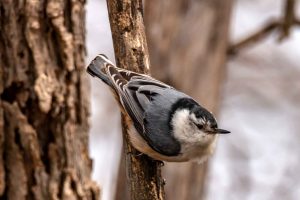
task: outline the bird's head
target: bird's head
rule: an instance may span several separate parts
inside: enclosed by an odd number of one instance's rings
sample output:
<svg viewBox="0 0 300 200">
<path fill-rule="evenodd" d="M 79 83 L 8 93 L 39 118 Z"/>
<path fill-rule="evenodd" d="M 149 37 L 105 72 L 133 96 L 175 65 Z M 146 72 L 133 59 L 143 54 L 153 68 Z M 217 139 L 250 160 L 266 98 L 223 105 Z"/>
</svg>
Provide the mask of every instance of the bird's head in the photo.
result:
<svg viewBox="0 0 300 200">
<path fill-rule="evenodd" d="M 190 122 L 189 124 L 195 128 L 199 129 L 198 130 L 207 134 L 227 134 L 231 132 L 229 131 L 218 128 L 217 122 L 213 114 L 204 108 L 199 106 L 194 106 L 190 111 L 188 118 Z"/>
<path fill-rule="evenodd" d="M 174 137 L 183 144 L 187 144 L 187 146 L 195 145 L 206 146 L 214 142 L 217 135 L 220 134 L 226 134 L 231 132 L 226 130 L 218 128 L 216 120 L 212 113 L 202 107 L 194 101 L 189 100 L 188 103 L 186 101 L 183 105 L 177 109 L 172 117 L 172 125 Z"/>
</svg>

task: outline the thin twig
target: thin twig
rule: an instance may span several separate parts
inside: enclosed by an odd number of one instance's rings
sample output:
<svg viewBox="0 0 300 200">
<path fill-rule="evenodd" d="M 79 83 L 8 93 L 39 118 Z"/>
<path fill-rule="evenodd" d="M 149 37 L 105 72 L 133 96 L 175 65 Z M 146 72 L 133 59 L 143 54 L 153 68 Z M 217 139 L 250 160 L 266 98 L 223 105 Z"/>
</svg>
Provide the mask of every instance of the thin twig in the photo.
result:
<svg viewBox="0 0 300 200">
<path fill-rule="evenodd" d="M 295 18 L 294 23 L 296 26 L 300 26 L 300 19 L 296 19 Z"/>
<path fill-rule="evenodd" d="M 237 54 L 238 51 L 244 48 L 260 41 L 269 35 L 272 31 L 280 26 L 280 24 L 279 23 L 274 21 L 274 22 L 269 23 L 260 30 L 248 37 L 233 45 L 229 46 L 227 53 L 230 55 L 234 55 Z"/>
<path fill-rule="evenodd" d="M 267 37 L 267 36 L 271 34 L 271 32 L 276 30 L 280 31 L 279 41 L 281 41 L 289 36 L 291 28 L 296 25 L 299 26 L 300 24 L 300 20 L 295 18 L 295 11 L 296 1 L 294 0 L 286 0 L 286 2 L 284 10 L 284 15 L 282 19 L 280 20 L 274 21 L 269 23 L 261 29 L 259 30 L 255 33 L 243 39 L 235 44 L 229 45 L 227 52 L 230 55 L 236 55 L 240 50 L 256 43 Z"/>
<path fill-rule="evenodd" d="M 295 0 L 286 0 L 285 6 L 284 15 L 282 20 L 281 33 L 279 37 L 279 41 L 282 41 L 283 39 L 288 37 L 290 33 L 291 28 L 294 24 L 295 14 L 294 10 L 295 6 Z"/>
</svg>

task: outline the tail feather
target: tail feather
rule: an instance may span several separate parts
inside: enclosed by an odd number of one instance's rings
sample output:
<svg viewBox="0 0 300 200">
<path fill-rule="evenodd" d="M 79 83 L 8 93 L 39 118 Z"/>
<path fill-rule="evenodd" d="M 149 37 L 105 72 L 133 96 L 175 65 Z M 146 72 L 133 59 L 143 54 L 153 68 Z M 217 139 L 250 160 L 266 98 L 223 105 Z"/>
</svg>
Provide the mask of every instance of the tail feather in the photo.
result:
<svg viewBox="0 0 300 200">
<path fill-rule="evenodd" d="M 111 80 L 107 74 L 106 72 L 107 64 L 112 64 L 105 61 L 107 60 L 102 58 L 106 56 L 104 56 L 100 54 L 89 64 L 87 68 L 87 72 L 92 76 L 95 77 L 95 76 L 99 78 L 108 85 L 112 87 L 113 87 L 113 84 Z"/>
<path fill-rule="evenodd" d="M 107 71 L 107 73 L 115 86 L 115 87 L 118 91 L 120 91 L 118 90 L 123 91 L 124 86 L 126 85 L 128 81 L 121 75 L 119 71 L 120 69 L 114 66 L 108 66 Z"/>
<path fill-rule="evenodd" d="M 123 91 L 123 87 L 127 84 L 128 80 L 120 73 L 120 69 L 114 66 L 108 59 L 105 55 L 101 54 L 100 54 L 91 62 L 87 68 L 87 72 L 92 76 L 94 77 L 95 76 L 99 78 L 113 89 L 114 89 L 117 94 L 118 94 Z"/>
</svg>

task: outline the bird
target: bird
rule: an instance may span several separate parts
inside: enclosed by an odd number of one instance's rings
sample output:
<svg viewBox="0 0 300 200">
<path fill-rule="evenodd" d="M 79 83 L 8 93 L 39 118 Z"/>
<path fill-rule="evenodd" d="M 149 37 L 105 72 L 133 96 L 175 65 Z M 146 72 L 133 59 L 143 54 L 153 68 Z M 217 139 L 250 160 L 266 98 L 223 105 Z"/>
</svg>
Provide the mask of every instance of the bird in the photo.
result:
<svg viewBox="0 0 300 200">
<path fill-rule="evenodd" d="M 199 104 L 190 96 L 148 75 L 143 74 L 117 67 L 103 54 L 98 54 L 87 67 L 87 71 L 91 76 L 100 78 L 112 91 L 125 117 L 128 128 L 129 140 L 132 146 L 140 152 L 147 155 L 155 160 L 171 162 L 180 162 L 193 161 L 202 163 L 208 159 L 213 153 L 215 148 L 218 135 L 230 133 L 230 131 L 218 128 L 217 122 L 213 114 Z"/>
</svg>

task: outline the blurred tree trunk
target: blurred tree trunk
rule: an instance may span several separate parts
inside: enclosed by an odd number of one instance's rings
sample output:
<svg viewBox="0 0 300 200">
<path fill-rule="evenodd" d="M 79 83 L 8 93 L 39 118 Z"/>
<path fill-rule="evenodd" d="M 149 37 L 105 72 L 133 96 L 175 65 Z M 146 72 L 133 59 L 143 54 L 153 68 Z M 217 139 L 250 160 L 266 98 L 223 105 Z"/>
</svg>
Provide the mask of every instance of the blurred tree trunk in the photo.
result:
<svg viewBox="0 0 300 200">
<path fill-rule="evenodd" d="M 76 0 L 54 0 L 42 1 L 30 0 L 24 1 L 2 0 L 0 4 L 0 57 L 0 93 L 1 97 L 0 104 L 0 199 L 17 200 L 34 199 L 38 200 L 49 199 L 83 199 L 90 200 L 99 198 L 99 190 L 97 186 L 91 179 L 92 162 L 89 157 L 88 146 L 89 86 L 84 72 L 85 44 L 85 21 L 84 1 Z"/>
<path fill-rule="evenodd" d="M 218 106 L 222 81 L 224 74 L 224 65 L 226 58 L 226 53 L 228 32 L 230 15 L 232 4 L 232 0 L 213 0 L 209 1 L 201 0 L 181 0 L 177 1 L 167 0 L 162 1 L 156 0 L 146 1 L 145 14 L 145 19 L 150 58 L 152 65 L 151 72 L 157 78 L 174 86 L 190 95 L 207 108 L 214 113 L 218 111 Z M 186 199 L 190 200 L 203 199 L 205 178 L 207 173 L 208 163 L 200 165 L 193 163 L 167 163 L 164 172 L 167 180 L 166 189 L 166 195 L 167 199 L 178 200 Z"/>
<path fill-rule="evenodd" d="M 143 19 L 143 6 L 141 0 L 130 0 L 126 1 L 118 0 L 108 0 L 107 3 L 109 13 L 109 17 L 113 40 L 116 62 L 118 67 L 123 68 L 142 73 L 149 73 L 150 64 L 149 61 L 148 49 L 145 36 L 145 31 Z M 122 123 L 124 143 L 124 159 L 121 163 L 120 170 L 117 193 L 116 198 L 136 200 L 164 200 L 164 192 L 163 187 L 164 183 L 161 177 L 161 163 L 153 160 L 147 156 L 141 154 L 131 146 L 128 135 L 128 116 L 122 116 Z M 125 182 L 125 173 L 126 171 L 127 185 Z M 125 189 L 125 187 L 129 189 L 129 194 Z M 126 170 L 122 170 L 122 167 L 126 167 Z M 130 195 L 130 197 L 125 195 Z"/>
</svg>

